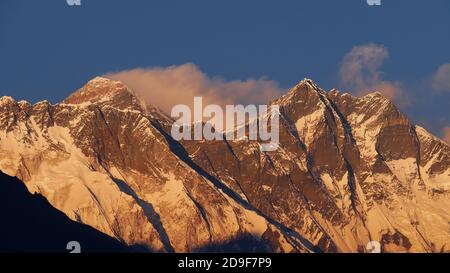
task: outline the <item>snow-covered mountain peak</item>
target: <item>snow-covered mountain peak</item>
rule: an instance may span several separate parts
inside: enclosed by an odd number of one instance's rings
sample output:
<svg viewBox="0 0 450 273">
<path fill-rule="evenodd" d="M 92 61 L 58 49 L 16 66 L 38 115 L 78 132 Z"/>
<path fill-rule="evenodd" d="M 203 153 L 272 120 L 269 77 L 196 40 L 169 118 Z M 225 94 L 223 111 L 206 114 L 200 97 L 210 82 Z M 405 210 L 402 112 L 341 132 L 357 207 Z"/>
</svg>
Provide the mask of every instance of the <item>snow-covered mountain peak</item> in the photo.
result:
<svg viewBox="0 0 450 273">
<path fill-rule="evenodd" d="M 41 108 L 45 107 L 44 108 L 52 104 L 47 100 L 43 100 L 41 101 L 40 101 L 34 104 L 33 107 L 37 108 Z M 23 102 L 22 103 L 23 105 Z"/>
<path fill-rule="evenodd" d="M 305 100 L 305 98 L 312 97 L 317 97 L 317 98 L 321 97 L 326 94 L 322 89 L 317 86 L 313 80 L 306 78 L 290 89 L 287 93 L 278 99 L 274 100 L 272 104 L 282 105 L 290 105 L 294 104 L 299 103 Z"/>
<path fill-rule="evenodd" d="M 27 108 L 31 106 L 31 105 L 28 101 L 22 100 L 18 102 L 19 107 L 23 109 L 23 108 Z"/>
<path fill-rule="evenodd" d="M 294 93 L 308 91 L 312 91 L 320 93 L 323 93 L 323 91 L 313 80 L 308 78 L 305 78 L 302 80 L 288 92 L 290 93 Z"/>
<path fill-rule="evenodd" d="M 14 103 L 15 101 L 12 97 L 8 96 L 2 96 L 4 97 L 0 97 L 0 107 L 4 106 L 8 104 Z"/>
<path fill-rule="evenodd" d="M 90 80 L 86 83 L 85 87 L 89 87 L 93 89 L 97 88 L 101 88 L 101 89 L 105 88 L 109 88 L 114 90 L 116 89 L 127 88 L 125 84 L 120 81 L 113 80 L 105 77 L 100 76 L 96 76 L 96 77 Z"/>
<path fill-rule="evenodd" d="M 108 106 L 123 110 L 133 110 L 142 111 L 141 104 L 138 99 L 128 87 L 124 83 L 106 78 L 102 77 L 95 77 L 95 78 L 86 83 L 85 85 L 67 97 L 63 102 L 65 104 L 86 105 L 95 104 L 99 106 Z"/>
<path fill-rule="evenodd" d="M 107 85 L 116 83 L 121 81 L 117 81 L 104 77 L 100 76 L 96 76 L 96 77 L 92 79 L 87 83 L 92 84 L 98 84 L 102 85 L 106 84 Z"/>
<path fill-rule="evenodd" d="M 113 99 L 115 96 L 124 94 L 131 95 L 131 93 L 127 86 L 121 82 L 112 80 L 102 77 L 95 77 L 78 90 L 67 97 L 64 101 L 64 103 L 69 104 L 75 104 L 92 103 L 106 101 Z"/>
<path fill-rule="evenodd" d="M 374 92 L 369 93 L 361 97 L 362 100 L 366 100 L 379 102 L 386 103 L 392 103 L 392 101 L 382 93 L 378 91 L 374 91 Z"/>
</svg>

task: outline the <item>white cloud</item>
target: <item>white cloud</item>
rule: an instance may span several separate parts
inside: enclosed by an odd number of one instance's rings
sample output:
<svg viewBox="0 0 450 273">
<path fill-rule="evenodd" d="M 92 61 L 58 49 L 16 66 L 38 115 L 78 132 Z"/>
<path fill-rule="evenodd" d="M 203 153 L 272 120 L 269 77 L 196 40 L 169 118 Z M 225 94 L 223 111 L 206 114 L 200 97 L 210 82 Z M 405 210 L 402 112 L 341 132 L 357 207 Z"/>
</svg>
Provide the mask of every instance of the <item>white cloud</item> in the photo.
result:
<svg viewBox="0 0 450 273">
<path fill-rule="evenodd" d="M 105 74 L 105 77 L 121 81 L 131 88 L 140 99 L 144 100 L 147 104 L 157 106 L 169 113 L 173 106 L 179 104 L 184 104 L 192 108 L 194 96 L 203 96 L 203 104 L 216 104 L 222 106 L 229 104 L 267 104 L 273 99 L 281 96 L 284 92 L 276 81 L 272 81 L 265 78 L 227 81 L 219 77 L 210 77 L 204 73 L 195 65 L 190 63 L 177 66 L 148 68 L 141 68 Z"/>
<path fill-rule="evenodd" d="M 450 92 L 450 63 L 446 63 L 442 65 L 441 65 L 434 74 L 431 79 L 431 85 L 433 90 L 440 92 Z"/>
<path fill-rule="evenodd" d="M 401 83 L 397 81 L 393 82 L 389 81 L 383 79 L 383 73 L 380 69 L 383 64 L 389 57 L 388 49 L 382 45 L 370 43 L 353 47 L 351 51 L 345 55 L 342 61 L 339 73 L 340 81 L 341 85 L 357 95 L 361 96 L 372 92 L 377 91 L 381 93 L 401 106 L 407 106 L 410 102 L 405 96 Z"/>
</svg>

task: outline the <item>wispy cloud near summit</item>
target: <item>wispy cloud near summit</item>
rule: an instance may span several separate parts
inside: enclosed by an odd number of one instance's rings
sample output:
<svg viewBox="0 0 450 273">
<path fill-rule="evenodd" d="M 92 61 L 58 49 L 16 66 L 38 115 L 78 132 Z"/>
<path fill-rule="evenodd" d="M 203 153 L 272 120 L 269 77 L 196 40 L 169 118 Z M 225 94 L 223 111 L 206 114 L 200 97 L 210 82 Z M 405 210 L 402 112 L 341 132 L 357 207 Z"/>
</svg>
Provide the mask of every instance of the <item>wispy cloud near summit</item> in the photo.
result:
<svg viewBox="0 0 450 273">
<path fill-rule="evenodd" d="M 120 80 L 131 88 L 136 94 L 139 97 L 149 104 L 157 106 L 163 110 L 170 113 L 171 108 L 175 105 L 180 104 L 184 104 L 188 106 L 192 106 L 194 96 L 202 96 L 204 104 L 216 104 L 222 106 L 229 104 L 266 104 L 273 99 L 282 95 L 285 91 L 279 87 L 279 83 L 265 78 L 228 81 L 220 77 L 211 77 L 202 72 L 197 66 L 191 63 L 187 63 L 182 65 L 176 66 L 148 68 L 141 68 L 105 74 L 105 77 L 116 80 Z"/>
<path fill-rule="evenodd" d="M 383 79 L 383 73 L 380 69 L 386 59 L 389 58 L 389 54 L 388 50 L 385 46 L 371 43 L 353 47 L 351 51 L 344 56 L 339 72 L 339 76 L 341 85 L 357 95 L 364 95 L 376 91 L 380 92 L 388 98 L 395 101 L 400 106 L 407 106 L 410 102 L 403 96 L 404 94 L 400 82 L 394 81 L 396 82 L 388 81 Z"/>
<path fill-rule="evenodd" d="M 442 65 L 441 65 L 434 74 L 431 79 L 431 85 L 434 91 L 443 92 L 450 92 L 450 63 L 446 63 Z"/>
</svg>

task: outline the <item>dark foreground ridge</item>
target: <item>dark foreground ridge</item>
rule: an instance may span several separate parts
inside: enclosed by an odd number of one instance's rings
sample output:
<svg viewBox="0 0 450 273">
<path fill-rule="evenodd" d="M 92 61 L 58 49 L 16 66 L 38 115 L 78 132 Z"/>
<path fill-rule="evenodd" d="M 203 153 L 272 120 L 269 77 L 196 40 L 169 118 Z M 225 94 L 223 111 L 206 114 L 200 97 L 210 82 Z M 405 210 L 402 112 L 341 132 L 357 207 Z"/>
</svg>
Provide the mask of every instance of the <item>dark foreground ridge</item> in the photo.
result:
<svg viewBox="0 0 450 273">
<path fill-rule="evenodd" d="M 0 191 L 3 195 L 0 199 L 0 214 L 2 219 L 0 227 L 0 252 L 63 252 L 67 253 L 71 251 L 66 249 L 69 242 L 74 241 L 79 242 L 81 246 L 81 252 L 129 252 L 129 248 L 125 246 L 117 240 L 86 225 L 72 221 L 63 213 L 54 208 L 44 197 L 38 194 L 31 194 L 20 180 L 6 175 L 0 171 Z"/>
</svg>

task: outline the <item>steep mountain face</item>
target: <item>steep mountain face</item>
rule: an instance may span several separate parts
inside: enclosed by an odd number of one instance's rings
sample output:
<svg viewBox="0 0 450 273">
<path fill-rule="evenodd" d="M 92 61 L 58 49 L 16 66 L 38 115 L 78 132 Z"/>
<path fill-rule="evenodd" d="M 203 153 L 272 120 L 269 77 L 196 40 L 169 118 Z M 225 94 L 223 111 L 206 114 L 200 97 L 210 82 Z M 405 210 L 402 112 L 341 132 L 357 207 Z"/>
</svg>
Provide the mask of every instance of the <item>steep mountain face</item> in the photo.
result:
<svg viewBox="0 0 450 273">
<path fill-rule="evenodd" d="M 0 171 L 0 191 L 3 195 L 0 199 L 0 212 L 4 220 L 0 226 L 0 252 L 8 252 L 12 253 L 23 252 L 50 252 L 54 253 L 57 252 L 68 253 L 75 250 L 70 243 L 75 241 L 79 243 L 79 247 L 78 251 L 85 253 L 94 252 L 130 252 L 132 250 L 114 239 L 86 225 L 74 222 L 68 218 L 65 214 L 51 206 L 45 198 L 40 195 L 34 195 L 30 194 L 24 184 L 16 178 L 10 177 Z"/>
<path fill-rule="evenodd" d="M 41 193 L 56 207 L 73 219 L 89 225 L 130 245 L 139 244 L 155 251 L 207 251 L 209 246 L 218 246 L 243 241 L 232 246 L 232 250 L 290 252 L 324 251 L 329 252 L 364 252 L 368 241 L 379 241 L 384 251 L 430 252 L 450 251 L 450 147 L 418 126 L 414 126 L 391 102 L 377 93 L 358 98 L 333 90 L 326 93 L 309 80 L 304 80 L 272 104 L 280 106 L 280 146 L 275 152 L 262 152 L 257 142 L 244 139 L 217 141 L 176 141 L 170 137 L 171 119 L 156 108 L 144 104 L 122 83 L 96 77 L 61 103 L 54 105 L 44 101 L 33 105 L 7 97 L 0 98 L 0 170 L 23 180 L 30 191 Z"/>
</svg>

